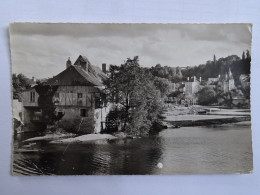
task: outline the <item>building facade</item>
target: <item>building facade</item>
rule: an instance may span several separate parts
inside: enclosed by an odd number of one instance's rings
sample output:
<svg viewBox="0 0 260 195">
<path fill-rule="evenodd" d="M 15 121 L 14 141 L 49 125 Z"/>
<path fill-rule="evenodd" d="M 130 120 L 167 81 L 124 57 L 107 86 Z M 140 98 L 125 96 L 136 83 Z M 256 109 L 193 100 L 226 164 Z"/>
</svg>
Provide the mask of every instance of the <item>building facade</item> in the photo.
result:
<svg viewBox="0 0 260 195">
<path fill-rule="evenodd" d="M 218 90 L 223 91 L 225 93 L 226 93 L 234 89 L 235 89 L 235 84 L 233 76 L 230 69 L 229 69 L 228 73 L 225 74 L 225 76 L 220 77 L 218 84 Z"/>
<path fill-rule="evenodd" d="M 187 82 L 185 82 L 185 95 L 193 95 L 199 91 L 200 87 L 201 77 L 199 81 L 195 78 L 197 77 L 195 75 L 192 80 L 191 82 L 189 78 L 187 78 Z"/>
<path fill-rule="evenodd" d="M 57 88 L 53 97 L 53 102 L 56 108 L 55 113 L 58 115 L 63 115 L 59 123 L 65 123 L 76 121 L 80 121 L 80 129 L 77 131 L 88 133 L 99 133 L 102 128 L 101 124 L 105 119 L 109 111 L 105 98 L 105 94 L 102 92 L 104 88 L 102 81 L 106 76 L 102 71 L 98 72 L 96 68 L 93 68 L 91 64 L 86 57 L 80 55 L 72 66 L 71 62 L 69 58 L 66 64 L 66 69 L 52 78 L 47 80 L 46 84 L 52 86 L 56 86 Z M 23 121 L 25 125 L 29 130 L 36 129 L 40 126 L 41 120 L 41 109 L 38 104 L 39 95 L 36 91 L 34 87 L 22 93 L 23 117 Z"/>
</svg>

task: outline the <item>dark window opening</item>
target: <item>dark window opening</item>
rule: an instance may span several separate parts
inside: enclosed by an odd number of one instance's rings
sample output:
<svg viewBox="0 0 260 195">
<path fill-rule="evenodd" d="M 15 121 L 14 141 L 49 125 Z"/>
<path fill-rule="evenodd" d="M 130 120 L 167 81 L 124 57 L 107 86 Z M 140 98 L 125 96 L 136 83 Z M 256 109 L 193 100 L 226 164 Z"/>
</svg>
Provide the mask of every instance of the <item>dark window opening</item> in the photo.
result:
<svg viewBox="0 0 260 195">
<path fill-rule="evenodd" d="M 35 102 L 35 92 L 30 92 L 30 102 Z"/>
<path fill-rule="evenodd" d="M 80 109 L 80 116 L 83 117 L 87 117 L 87 109 Z"/>
<path fill-rule="evenodd" d="M 57 115 L 60 119 L 64 114 L 63 112 L 59 111 L 57 114 Z"/>
<path fill-rule="evenodd" d="M 78 98 L 82 98 L 83 94 L 82 96 L 82 93 L 78 93 Z"/>
<path fill-rule="evenodd" d="M 95 108 L 97 109 L 98 108 L 102 108 L 102 102 L 100 97 L 95 97 Z"/>
</svg>

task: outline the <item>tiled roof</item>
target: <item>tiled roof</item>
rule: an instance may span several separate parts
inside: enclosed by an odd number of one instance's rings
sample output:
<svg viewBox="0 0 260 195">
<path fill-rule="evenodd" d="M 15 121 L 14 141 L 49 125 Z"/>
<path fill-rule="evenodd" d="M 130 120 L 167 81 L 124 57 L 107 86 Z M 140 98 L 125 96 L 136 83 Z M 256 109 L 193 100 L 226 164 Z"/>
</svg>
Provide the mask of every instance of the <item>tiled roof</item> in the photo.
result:
<svg viewBox="0 0 260 195">
<path fill-rule="evenodd" d="M 91 83 L 96 86 L 101 86 L 102 84 L 98 79 L 93 73 L 89 73 L 84 70 L 79 66 L 74 66 L 74 67 L 78 72 L 81 76 L 83 76 L 86 80 L 87 81 Z"/>
<path fill-rule="evenodd" d="M 96 76 L 91 73 L 88 73 L 79 66 L 74 66 L 72 65 L 65 70 L 60 73 L 47 81 L 48 84 L 57 85 L 68 85 L 66 86 L 73 85 L 77 85 L 96 86 L 102 86 L 102 83 L 98 80 Z"/>
</svg>

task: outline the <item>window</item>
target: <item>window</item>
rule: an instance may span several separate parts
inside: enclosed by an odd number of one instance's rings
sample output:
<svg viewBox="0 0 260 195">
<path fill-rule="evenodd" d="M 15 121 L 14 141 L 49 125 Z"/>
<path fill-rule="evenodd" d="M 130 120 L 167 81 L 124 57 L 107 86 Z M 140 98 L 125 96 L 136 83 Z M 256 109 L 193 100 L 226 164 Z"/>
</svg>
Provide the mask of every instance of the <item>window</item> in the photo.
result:
<svg viewBox="0 0 260 195">
<path fill-rule="evenodd" d="M 91 94 L 87 94 L 86 97 L 86 107 L 92 107 L 92 98 Z"/>
<path fill-rule="evenodd" d="M 57 114 L 58 119 L 59 118 L 61 118 L 66 114 L 64 112 L 59 111 Z"/>
<path fill-rule="evenodd" d="M 80 116 L 83 117 L 87 117 L 87 109 L 80 109 Z"/>
<path fill-rule="evenodd" d="M 35 102 L 35 92 L 30 92 L 30 102 Z"/>
<path fill-rule="evenodd" d="M 78 93 L 78 98 L 82 98 L 82 93 Z"/>
</svg>

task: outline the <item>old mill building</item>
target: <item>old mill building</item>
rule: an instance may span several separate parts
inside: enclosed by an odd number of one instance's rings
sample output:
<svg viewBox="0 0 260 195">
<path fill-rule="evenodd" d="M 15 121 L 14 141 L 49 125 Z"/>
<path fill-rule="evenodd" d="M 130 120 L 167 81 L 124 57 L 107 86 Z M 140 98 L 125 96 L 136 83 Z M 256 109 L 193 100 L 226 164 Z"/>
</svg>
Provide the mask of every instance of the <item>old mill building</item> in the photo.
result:
<svg viewBox="0 0 260 195">
<path fill-rule="evenodd" d="M 54 95 L 53 100 L 56 107 L 55 113 L 64 115 L 59 122 L 60 123 L 71 121 L 71 122 L 76 119 L 81 121 L 80 131 L 87 133 L 97 133 L 101 131 L 102 127 L 102 121 L 104 121 L 109 110 L 106 104 L 102 91 L 104 87 L 102 83 L 102 79 L 106 78 L 106 65 L 102 63 L 102 71 L 96 67 L 92 66 L 88 59 L 80 54 L 73 66 L 69 58 L 66 64 L 66 69 L 46 82 L 49 85 L 58 87 Z M 22 92 L 22 100 L 23 112 L 22 121 L 27 129 L 32 130 L 37 128 L 41 122 L 41 109 L 38 104 L 37 100 L 39 96 L 34 87 Z"/>
</svg>

